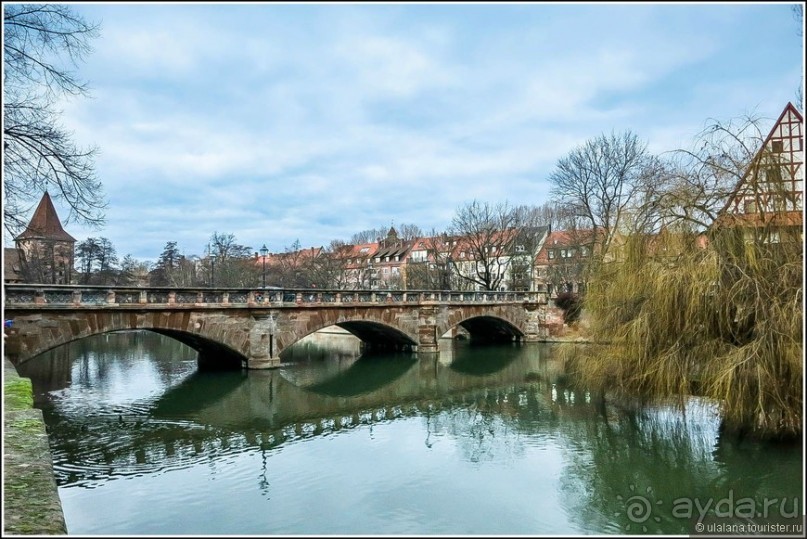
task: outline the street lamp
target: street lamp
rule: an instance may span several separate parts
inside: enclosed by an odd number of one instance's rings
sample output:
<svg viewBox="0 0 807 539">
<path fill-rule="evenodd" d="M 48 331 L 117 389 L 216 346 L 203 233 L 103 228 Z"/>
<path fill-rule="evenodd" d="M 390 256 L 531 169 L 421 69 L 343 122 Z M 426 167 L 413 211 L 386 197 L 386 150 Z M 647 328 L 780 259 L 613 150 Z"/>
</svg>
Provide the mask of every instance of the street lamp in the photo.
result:
<svg viewBox="0 0 807 539">
<path fill-rule="evenodd" d="M 266 257 L 268 253 L 268 249 L 265 244 L 264 244 L 260 250 L 260 254 L 262 255 L 263 277 L 263 289 L 266 289 Z"/>
<path fill-rule="evenodd" d="M 210 255 L 211 267 L 211 287 L 215 287 L 214 272 L 214 268 L 216 257 L 216 255 L 212 254 Z"/>
</svg>

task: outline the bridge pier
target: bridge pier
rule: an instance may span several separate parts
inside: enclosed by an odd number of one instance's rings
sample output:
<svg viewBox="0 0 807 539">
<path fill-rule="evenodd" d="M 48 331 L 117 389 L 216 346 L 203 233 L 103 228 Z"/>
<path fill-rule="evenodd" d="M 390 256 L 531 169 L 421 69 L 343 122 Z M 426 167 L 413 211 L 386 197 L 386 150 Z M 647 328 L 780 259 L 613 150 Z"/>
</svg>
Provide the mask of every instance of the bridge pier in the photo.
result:
<svg viewBox="0 0 807 539">
<path fill-rule="evenodd" d="M 437 308 L 434 306 L 421 306 L 418 313 L 418 346 L 417 350 L 418 354 L 434 354 L 439 353 L 438 347 L 437 322 Z"/>
<path fill-rule="evenodd" d="M 252 370 L 272 369 L 280 367 L 280 360 L 279 356 L 274 358 L 248 358 L 246 368 Z"/>
<path fill-rule="evenodd" d="M 280 367 L 280 358 L 277 352 L 276 337 L 278 312 L 271 312 L 267 314 L 255 314 L 251 316 L 255 321 L 249 333 L 249 354 L 247 358 L 247 369 L 268 369 Z"/>
<path fill-rule="evenodd" d="M 524 305 L 526 316 L 525 332 L 523 338 L 523 342 L 540 342 L 545 341 L 548 336 L 546 321 L 546 311 L 539 303 L 527 303 Z"/>
</svg>

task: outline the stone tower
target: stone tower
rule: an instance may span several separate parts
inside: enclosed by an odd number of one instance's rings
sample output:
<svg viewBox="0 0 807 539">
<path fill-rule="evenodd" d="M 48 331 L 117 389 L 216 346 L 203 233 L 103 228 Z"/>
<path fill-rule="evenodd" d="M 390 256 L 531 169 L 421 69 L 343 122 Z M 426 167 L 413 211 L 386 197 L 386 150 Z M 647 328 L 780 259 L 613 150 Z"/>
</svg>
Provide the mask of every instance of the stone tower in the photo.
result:
<svg viewBox="0 0 807 539">
<path fill-rule="evenodd" d="M 18 252 L 25 282 L 49 284 L 70 284 L 74 259 L 74 245 L 76 240 L 64 230 L 48 193 L 45 192 L 25 231 L 14 239 Z"/>
</svg>

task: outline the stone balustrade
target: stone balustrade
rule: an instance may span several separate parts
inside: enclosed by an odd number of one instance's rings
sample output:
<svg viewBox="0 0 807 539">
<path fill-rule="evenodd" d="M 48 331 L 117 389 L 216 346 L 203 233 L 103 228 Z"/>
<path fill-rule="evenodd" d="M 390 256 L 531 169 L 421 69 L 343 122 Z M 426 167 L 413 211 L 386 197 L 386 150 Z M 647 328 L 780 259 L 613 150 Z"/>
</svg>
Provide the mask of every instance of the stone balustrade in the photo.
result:
<svg viewBox="0 0 807 539">
<path fill-rule="evenodd" d="M 461 304 L 498 303 L 514 303 L 547 304 L 546 294 L 534 292 L 492 291 L 357 290 L 281 289 L 264 290 L 252 288 L 154 288 L 54 285 L 4 284 L 4 305 L 35 305 L 40 308 L 90 306 L 95 309 L 106 305 L 118 307 L 147 305 L 164 307 L 177 306 L 236 308 L 269 306 L 273 307 L 330 304 L 373 305 L 393 303 L 415 305 L 433 303 Z"/>
</svg>

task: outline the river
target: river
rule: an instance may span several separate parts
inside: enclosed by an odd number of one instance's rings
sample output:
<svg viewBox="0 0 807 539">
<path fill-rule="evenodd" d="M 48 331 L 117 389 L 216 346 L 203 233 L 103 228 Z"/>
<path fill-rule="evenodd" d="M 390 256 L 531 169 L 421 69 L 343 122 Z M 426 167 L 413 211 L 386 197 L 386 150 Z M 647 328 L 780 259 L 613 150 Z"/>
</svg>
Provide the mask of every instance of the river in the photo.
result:
<svg viewBox="0 0 807 539">
<path fill-rule="evenodd" d="M 715 405 L 697 397 L 688 399 L 684 411 L 661 405 L 636 413 L 601 404 L 586 391 L 573 389 L 548 344 L 474 346 L 462 341 L 441 340 L 440 353 L 426 358 L 411 354 L 363 355 L 354 338 L 328 334 L 291 349 L 280 369 L 268 371 L 198 372 L 194 351 L 165 336 L 137 331 L 100 335 L 60 347 L 17 367 L 33 381 L 36 407 L 43 409 L 68 533 L 86 535 L 265 535 L 269 534 L 412 535 L 515 535 L 645 533 L 689 534 L 701 514 L 736 525 L 765 524 L 802 512 L 803 468 L 802 447 L 726 441 L 718 435 L 719 416 Z"/>
</svg>

